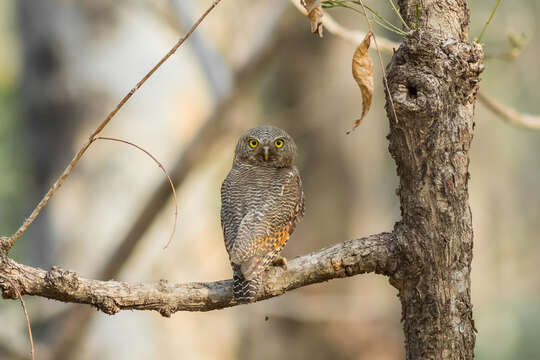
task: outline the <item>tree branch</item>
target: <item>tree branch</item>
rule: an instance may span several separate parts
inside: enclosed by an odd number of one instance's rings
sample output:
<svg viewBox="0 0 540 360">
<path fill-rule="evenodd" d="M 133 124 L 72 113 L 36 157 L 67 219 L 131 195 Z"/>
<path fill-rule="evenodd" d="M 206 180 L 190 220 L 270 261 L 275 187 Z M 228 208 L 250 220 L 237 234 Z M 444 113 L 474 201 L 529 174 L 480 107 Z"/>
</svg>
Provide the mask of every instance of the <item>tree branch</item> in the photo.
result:
<svg viewBox="0 0 540 360">
<path fill-rule="evenodd" d="M 89 304 L 108 314 L 114 314 L 122 310 L 154 310 L 167 317 L 178 311 L 209 311 L 238 305 L 232 297 L 232 280 L 201 283 L 170 284 L 165 280 L 152 284 L 91 280 L 80 277 L 74 272 L 56 267 L 48 271 L 20 264 L 9 258 L 4 250 L 0 255 L 0 272 L 11 281 L 0 278 L 0 287 L 4 298 L 18 298 L 14 286 L 18 287 L 22 295 L 39 296 L 64 302 Z M 287 291 L 308 285 L 369 272 L 388 275 L 393 274 L 397 267 L 397 249 L 393 233 L 383 233 L 367 237 L 344 242 L 322 250 L 290 260 L 286 271 L 278 267 L 272 268 L 264 274 L 263 287 L 259 293 L 257 301 L 281 295 Z"/>
<path fill-rule="evenodd" d="M 540 130 L 540 116 L 536 115 L 521 113 L 510 107 L 498 102 L 498 101 L 481 91 L 478 93 L 478 97 L 481 103 L 494 113 L 510 124 L 536 130 Z"/>
</svg>

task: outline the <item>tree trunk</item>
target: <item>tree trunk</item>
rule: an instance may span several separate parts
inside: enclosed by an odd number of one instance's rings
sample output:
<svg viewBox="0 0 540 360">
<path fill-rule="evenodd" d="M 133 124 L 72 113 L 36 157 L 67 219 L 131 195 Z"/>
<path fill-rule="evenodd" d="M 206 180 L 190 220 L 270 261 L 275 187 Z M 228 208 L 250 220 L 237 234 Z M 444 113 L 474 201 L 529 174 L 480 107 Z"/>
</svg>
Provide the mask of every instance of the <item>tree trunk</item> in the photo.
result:
<svg viewBox="0 0 540 360">
<path fill-rule="evenodd" d="M 415 29 L 395 53 L 388 67 L 388 81 L 395 111 L 387 96 L 387 111 L 390 121 L 389 150 L 397 165 L 397 172 L 400 178 L 399 194 L 401 203 L 402 219 L 395 227 L 396 239 L 401 252 L 400 265 L 389 281 L 399 289 L 404 327 L 407 359 L 473 359 L 475 332 L 470 295 L 470 268 L 472 257 L 473 233 L 470 208 L 468 204 L 469 150 L 474 128 L 473 113 L 483 55 L 481 47 L 477 44 L 468 42 L 469 9 L 465 0 L 453 0 L 445 2 L 430 0 L 400 0 L 399 4 L 402 16 Z"/>
</svg>

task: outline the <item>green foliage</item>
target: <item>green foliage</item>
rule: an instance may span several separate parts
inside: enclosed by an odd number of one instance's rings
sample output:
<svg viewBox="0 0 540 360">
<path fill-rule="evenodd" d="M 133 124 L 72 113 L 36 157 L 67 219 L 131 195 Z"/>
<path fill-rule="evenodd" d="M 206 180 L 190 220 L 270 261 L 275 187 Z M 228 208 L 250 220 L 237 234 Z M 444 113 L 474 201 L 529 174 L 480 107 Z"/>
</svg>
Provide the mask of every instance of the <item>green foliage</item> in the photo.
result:
<svg viewBox="0 0 540 360">
<path fill-rule="evenodd" d="M 475 42 L 479 43 L 481 42 L 486 30 L 492 19 L 501 1 L 502 0 L 497 0 L 497 2 L 489 17 L 484 26 L 478 38 L 474 40 L 476 41 Z"/>
</svg>

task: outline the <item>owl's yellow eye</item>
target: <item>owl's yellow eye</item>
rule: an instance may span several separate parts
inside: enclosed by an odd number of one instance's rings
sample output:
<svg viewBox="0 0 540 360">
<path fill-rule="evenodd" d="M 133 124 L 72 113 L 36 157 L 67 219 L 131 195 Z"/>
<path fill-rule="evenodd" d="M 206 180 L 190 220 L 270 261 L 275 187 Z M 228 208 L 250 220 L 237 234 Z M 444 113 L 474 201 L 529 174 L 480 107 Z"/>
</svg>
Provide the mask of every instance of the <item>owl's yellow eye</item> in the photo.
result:
<svg viewBox="0 0 540 360">
<path fill-rule="evenodd" d="M 278 140 L 275 140 L 274 145 L 275 143 L 276 148 L 280 148 L 283 147 L 284 143 L 284 140 L 280 139 L 276 139 Z"/>
<path fill-rule="evenodd" d="M 256 148 L 258 146 L 259 142 L 255 139 L 250 139 L 249 142 L 249 146 L 252 148 Z"/>
</svg>

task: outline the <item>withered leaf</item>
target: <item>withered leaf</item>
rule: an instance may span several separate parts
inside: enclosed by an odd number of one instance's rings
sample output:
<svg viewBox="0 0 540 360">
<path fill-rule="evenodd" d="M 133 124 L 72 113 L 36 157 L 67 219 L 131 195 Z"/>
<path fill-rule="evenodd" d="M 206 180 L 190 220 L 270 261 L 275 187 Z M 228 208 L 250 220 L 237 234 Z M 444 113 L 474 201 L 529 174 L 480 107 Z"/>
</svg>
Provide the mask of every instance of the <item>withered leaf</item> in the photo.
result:
<svg viewBox="0 0 540 360">
<path fill-rule="evenodd" d="M 323 37 L 323 25 L 322 21 L 323 13 L 321 6 L 321 0 L 301 0 L 301 4 L 303 5 L 307 12 L 307 16 L 310 21 L 311 25 L 311 33 L 318 33 L 320 37 Z"/>
<path fill-rule="evenodd" d="M 352 63 L 352 74 L 360 88 L 362 96 L 362 113 L 360 118 L 354 121 L 352 129 L 346 133 L 349 133 L 358 127 L 370 108 L 372 100 L 374 88 L 373 69 L 373 62 L 368 53 L 372 33 L 369 31 L 361 43 L 357 48 L 353 56 Z"/>
</svg>

